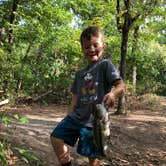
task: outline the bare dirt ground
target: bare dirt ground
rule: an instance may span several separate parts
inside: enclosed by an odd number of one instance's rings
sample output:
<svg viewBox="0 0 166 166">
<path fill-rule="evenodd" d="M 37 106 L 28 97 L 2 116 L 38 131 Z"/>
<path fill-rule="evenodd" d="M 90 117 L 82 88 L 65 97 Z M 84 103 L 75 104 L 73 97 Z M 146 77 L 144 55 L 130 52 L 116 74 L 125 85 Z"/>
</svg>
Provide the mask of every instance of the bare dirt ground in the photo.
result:
<svg viewBox="0 0 166 166">
<path fill-rule="evenodd" d="M 166 98 L 163 98 L 158 105 L 160 109 L 153 111 L 146 109 L 140 109 L 131 111 L 126 115 L 116 115 L 112 114 L 110 117 L 111 123 L 111 136 L 112 158 L 112 162 L 105 160 L 102 161 L 102 165 L 115 166 L 166 166 Z M 29 119 L 28 123 L 23 124 L 19 122 L 13 122 L 8 125 L 8 129 L 6 131 L 6 127 L 1 125 L 0 136 L 7 136 L 12 145 L 13 146 L 17 146 L 32 151 L 34 155 L 41 159 L 42 162 L 40 164 L 32 161 L 28 164 L 18 159 L 18 154 L 14 152 L 12 162 L 8 165 L 19 166 L 35 166 L 39 165 L 48 166 L 59 166 L 59 164 L 51 146 L 49 138 L 50 133 L 56 124 L 65 116 L 67 109 L 67 105 L 55 105 L 43 106 L 39 105 L 23 106 L 22 105 L 15 108 L 10 109 L 11 114 L 15 114 L 17 113 L 21 116 Z M 87 159 L 77 154 L 75 148 L 71 148 L 71 153 L 74 162 L 76 166 L 87 166 L 88 164 Z"/>
</svg>

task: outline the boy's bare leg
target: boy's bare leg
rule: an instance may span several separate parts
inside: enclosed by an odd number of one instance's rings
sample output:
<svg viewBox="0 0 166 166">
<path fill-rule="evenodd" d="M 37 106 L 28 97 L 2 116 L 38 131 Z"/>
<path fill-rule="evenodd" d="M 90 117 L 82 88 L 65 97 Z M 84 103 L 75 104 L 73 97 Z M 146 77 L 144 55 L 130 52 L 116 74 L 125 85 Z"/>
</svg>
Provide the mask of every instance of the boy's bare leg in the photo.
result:
<svg viewBox="0 0 166 166">
<path fill-rule="evenodd" d="M 89 165 L 92 166 L 100 166 L 100 160 L 96 158 L 88 158 L 89 160 Z"/>
<path fill-rule="evenodd" d="M 67 163 L 71 161 L 69 149 L 68 150 L 67 144 L 66 146 L 63 140 L 50 136 L 52 137 L 50 137 L 52 145 L 54 149 L 55 153 L 61 164 L 63 164 Z"/>
</svg>

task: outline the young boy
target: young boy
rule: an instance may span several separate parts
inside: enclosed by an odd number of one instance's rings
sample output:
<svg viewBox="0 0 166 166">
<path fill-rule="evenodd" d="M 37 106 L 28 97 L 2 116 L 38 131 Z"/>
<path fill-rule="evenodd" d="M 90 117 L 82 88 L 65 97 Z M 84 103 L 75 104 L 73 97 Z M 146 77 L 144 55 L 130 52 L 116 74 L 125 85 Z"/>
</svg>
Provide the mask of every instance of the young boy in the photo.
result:
<svg viewBox="0 0 166 166">
<path fill-rule="evenodd" d="M 104 37 L 104 33 L 99 27 L 95 26 L 90 26 L 84 30 L 81 35 L 80 40 L 83 52 L 85 57 L 88 61 L 88 66 L 81 70 L 77 72 L 71 89 L 72 95 L 72 99 L 71 106 L 70 110 L 68 114 L 56 127 L 51 134 L 51 139 L 52 145 L 57 156 L 62 166 L 72 166 L 69 150 L 67 145 L 74 146 L 78 139 L 77 152 L 81 155 L 88 157 L 90 166 L 100 166 L 100 152 L 95 145 L 93 141 L 93 121 L 94 119 L 90 105 L 91 103 L 96 104 L 104 102 L 104 104 L 111 108 L 114 105 L 115 99 L 121 95 L 124 91 L 125 87 L 123 82 L 117 71 L 111 61 L 102 57 L 103 52 L 105 47 Z M 114 91 L 111 91 L 112 86 L 115 86 Z"/>
</svg>

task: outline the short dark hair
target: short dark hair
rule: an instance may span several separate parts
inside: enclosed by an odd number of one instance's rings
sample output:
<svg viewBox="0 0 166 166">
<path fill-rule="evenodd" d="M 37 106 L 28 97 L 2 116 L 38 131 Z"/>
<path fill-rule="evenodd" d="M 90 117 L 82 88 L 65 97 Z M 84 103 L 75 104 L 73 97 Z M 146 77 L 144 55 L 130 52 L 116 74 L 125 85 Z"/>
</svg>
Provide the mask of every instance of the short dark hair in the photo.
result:
<svg viewBox="0 0 166 166">
<path fill-rule="evenodd" d="M 81 46 L 83 43 L 83 39 L 91 40 L 89 39 L 93 36 L 94 36 L 98 37 L 101 33 L 102 36 L 104 41 L 104 33 L 102 29 L 101 31 L 101 28 L 97 26 L 88 26 L 86 29 L 85 28 L 81 34 L 80 38 Z"/>
</svg>

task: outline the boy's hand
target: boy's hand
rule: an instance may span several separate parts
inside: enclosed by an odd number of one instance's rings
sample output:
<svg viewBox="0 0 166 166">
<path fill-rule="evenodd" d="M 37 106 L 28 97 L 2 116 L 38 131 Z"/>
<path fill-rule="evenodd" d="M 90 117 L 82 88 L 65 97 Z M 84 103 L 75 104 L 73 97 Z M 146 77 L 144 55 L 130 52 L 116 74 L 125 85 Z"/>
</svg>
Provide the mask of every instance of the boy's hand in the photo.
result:
<svg viewBox="0 0 166 166">
<path fill-rule="evenodd" d="M 111 93 L 108 93 L 104 96 L 103 101 L 105 105 L 109 107 L 113 107 L 115 102 L 115 97 L 114 93 L 110 92 Z"/>
<path fill-rule="evenodd" d="M 116 80 L 114 83 L 115 89 L 113 91 L 106 94 L 103 99 L 104 104 L 108 106 L 109 107 L 113 107 L 115 102 L 115 99 L 122 95 L 124 93 L 125 89 L 125 85 L 123 81 L 121 80 Z"/>
</svg>

